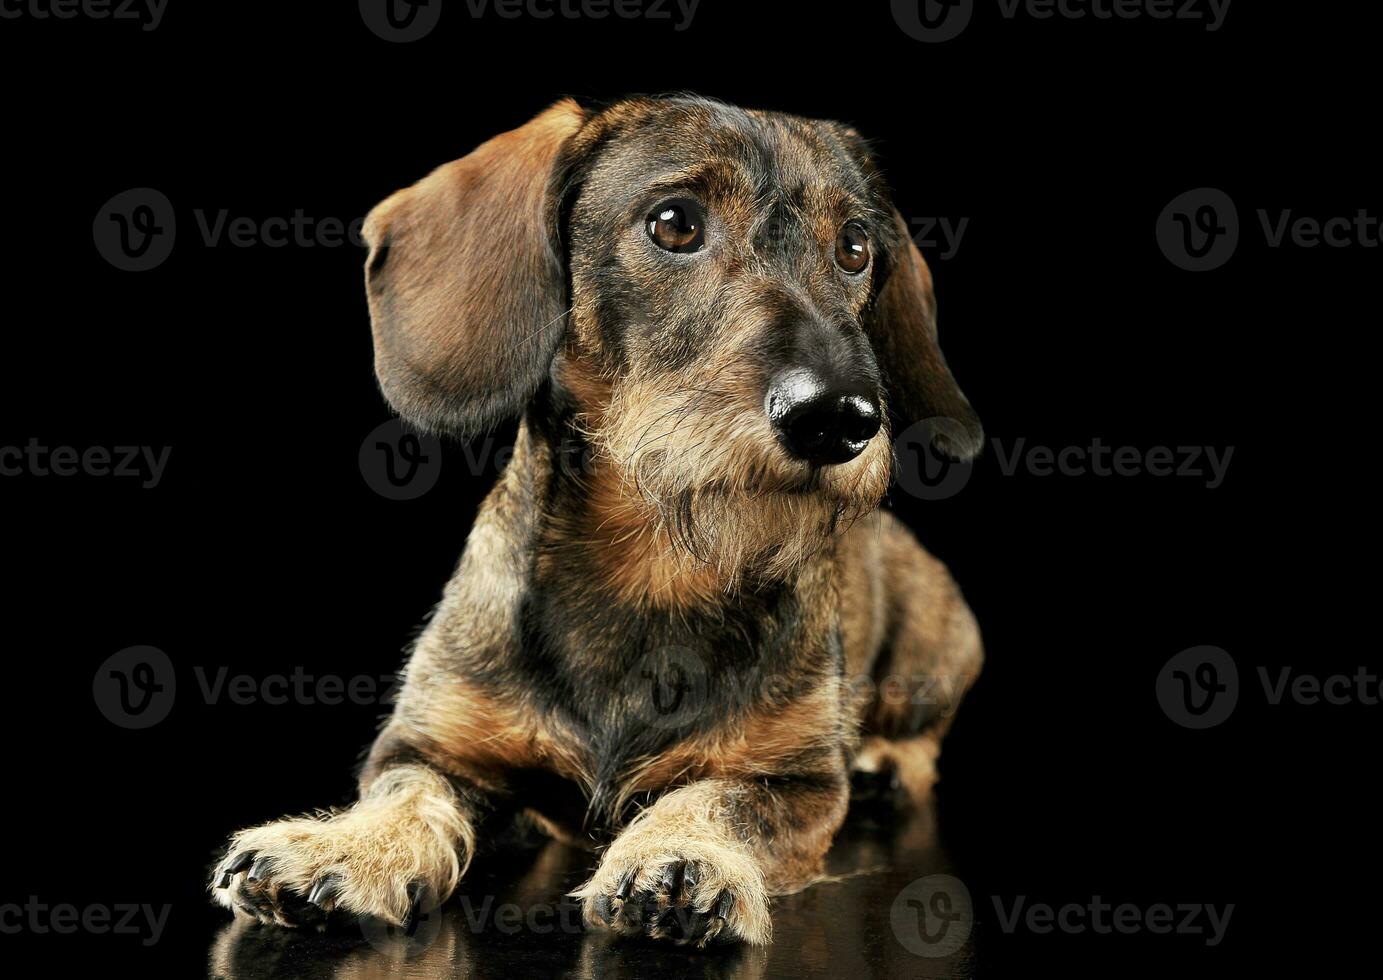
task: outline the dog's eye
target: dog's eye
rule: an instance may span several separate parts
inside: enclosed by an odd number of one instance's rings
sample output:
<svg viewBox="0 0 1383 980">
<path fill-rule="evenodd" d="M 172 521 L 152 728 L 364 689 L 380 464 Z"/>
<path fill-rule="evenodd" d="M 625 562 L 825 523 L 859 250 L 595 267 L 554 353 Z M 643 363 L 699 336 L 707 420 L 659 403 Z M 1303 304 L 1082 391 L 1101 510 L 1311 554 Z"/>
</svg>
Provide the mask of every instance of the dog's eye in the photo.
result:
<svg viewBox="0 0 1383 980">
<path fill-rule="evenodd" d="M 688 199 L 676 199 L 660 204 L 647 218 L 647 228 L 650 238 L 663 249 L 676 253 L 691 253 L 699 250 L 704 243 L 704 220 L 699 205 Z"/>
<path fill-rule="evenodd" d="M 861 226 L 852 222 L 847 224 L 841 229 L 836 242 L 835 260 L 840 268 L 847 273 L 854 275 L 864 270 L 870 261 L 870 252 L 868 236 Z"/>
</svg>

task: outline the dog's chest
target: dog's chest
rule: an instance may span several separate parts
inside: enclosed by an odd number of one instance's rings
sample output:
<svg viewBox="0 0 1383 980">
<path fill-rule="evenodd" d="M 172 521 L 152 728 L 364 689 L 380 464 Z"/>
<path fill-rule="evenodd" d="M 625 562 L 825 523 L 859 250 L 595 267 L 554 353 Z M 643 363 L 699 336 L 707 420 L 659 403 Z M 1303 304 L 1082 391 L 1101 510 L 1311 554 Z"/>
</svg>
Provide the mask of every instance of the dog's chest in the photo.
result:
<svg viewBox="0 0 1383 980">
<path fill-rule="evenodd" d="M 832 632 L 811 628 L 801 614 L 800 598 L 788 587 L 747 596 L 742 601 L 706 612 L 673 614 L 623 608 L 614 603 L 593 604 L 577 590 L 534 589 L 523 608 L 512 669 L 562 729 L 574 735 L 590 786 L 591 815 L 616 823 L 635 790 L 644 791 L 665 771 L 670 779 L 679 767 L 667 760 L 682 759 L 692 766 L 701 746 L 713 742 L 717 732 L 786 701 L 839 664 L 839 640 Z"/>
</svg>

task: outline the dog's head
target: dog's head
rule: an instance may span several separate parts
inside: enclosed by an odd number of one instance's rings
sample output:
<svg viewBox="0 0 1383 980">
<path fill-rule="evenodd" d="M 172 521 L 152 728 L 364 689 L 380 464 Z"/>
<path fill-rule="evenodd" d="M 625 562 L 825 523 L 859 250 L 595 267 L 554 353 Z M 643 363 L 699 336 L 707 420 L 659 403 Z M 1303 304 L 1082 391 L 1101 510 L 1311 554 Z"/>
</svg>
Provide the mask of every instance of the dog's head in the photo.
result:
<svg viewBox="0 0 1383 980">
<path fill-rule="evenodd" d="M 427 429 L 472 435 L 522 411 L 540 389 L 564 406 L 605 464 L 661 516 L 677 541 L 743 559 L 762 544 L 781 556 L 875 506 L 885 491 L 891 467 L 890 432 L 919 420 L 944 418 L 942 450 L 968 459 L 982 443 L 979 423 L 938 350 L 930 274 L 859 135 L 838 124 L 739 109 L 699 98 L 631 99 L 590 113 L 567 100 L 382 202 L 367 220 L 367 286 L 374 327 L 377 373 L 386 396 L 402 415 Z"/>
</svg>

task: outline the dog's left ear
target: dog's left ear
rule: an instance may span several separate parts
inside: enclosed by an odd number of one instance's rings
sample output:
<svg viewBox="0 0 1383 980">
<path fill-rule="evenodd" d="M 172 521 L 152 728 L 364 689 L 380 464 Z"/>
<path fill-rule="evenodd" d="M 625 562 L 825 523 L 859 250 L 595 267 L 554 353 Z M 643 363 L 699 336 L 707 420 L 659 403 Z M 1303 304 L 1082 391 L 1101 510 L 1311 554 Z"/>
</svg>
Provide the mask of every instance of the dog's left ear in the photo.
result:
<svg viewBox="0 0 1383 980">
<path fill-rule="evenodd" d="M 866 325 L 886 373 L 891 412 L 902 427 L 932 419 L 930 430 L 935 448 L 961 461 L 976 457 L 983 447 L 983 431 L 978 417 L 955 380 L 938 345 L 935 302 L 930 271 L 912 239 L 905 221 L 895 208 L 887 269 L 882 270 L 885 278 L 874 301 Z"/>
<path fill-rule="evenodd" d="M 367 288 L 374 337 L 376 373 L 385 396 L 401 416 L 429 431 L 472 436 L 520 413 L 546 377 L 566 320 L 566 275 L 557 238 L 554 171 L 564 144 L 580 129 L 584 114 L 574 101 L 564 99 L 519 128 L 496 137 L 378 205 L 365 220 L 364 233 L 368 245 Z"/>
</svg>

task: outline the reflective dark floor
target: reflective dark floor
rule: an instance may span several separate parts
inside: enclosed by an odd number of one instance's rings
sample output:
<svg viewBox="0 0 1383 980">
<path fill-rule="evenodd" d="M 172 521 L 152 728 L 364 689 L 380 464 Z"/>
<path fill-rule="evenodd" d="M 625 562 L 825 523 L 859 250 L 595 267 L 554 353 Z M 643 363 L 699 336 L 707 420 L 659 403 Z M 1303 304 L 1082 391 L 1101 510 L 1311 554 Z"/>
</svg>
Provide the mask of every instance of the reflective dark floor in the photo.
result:
<svg viewBox="0 0 1383 980">
<path fill-rule="evenodd" d="M 918 944 L 916 910 L 897 915 L 900 895 L 919 878 L 949 871 L 937 839 L 935 809 L 905 816 L 853 812 L 827 862 L 832 879 L 775 903 L 775 942 L 768 948 L 724 947 L 698 951 L 642 941 L 617 940 L 584 931 L 576 903 L 562 897 L 587 875 L 592 855 L 553 842 L 538 851 L 507 855 L 472 866 L 458 895 L 425 919 L 410 940 L 381 927 L 361 926 L 326 934 L 306 933 L 234 922 L 223 927 L 209 951 L 209 975 L 234 980 L 253 978 L 477 978 L 494 977 L 657 978 L 958 977 L 973 975 L 969 941 L 940 956 L 915 954 L 903 943 Z"/>
</svg>

